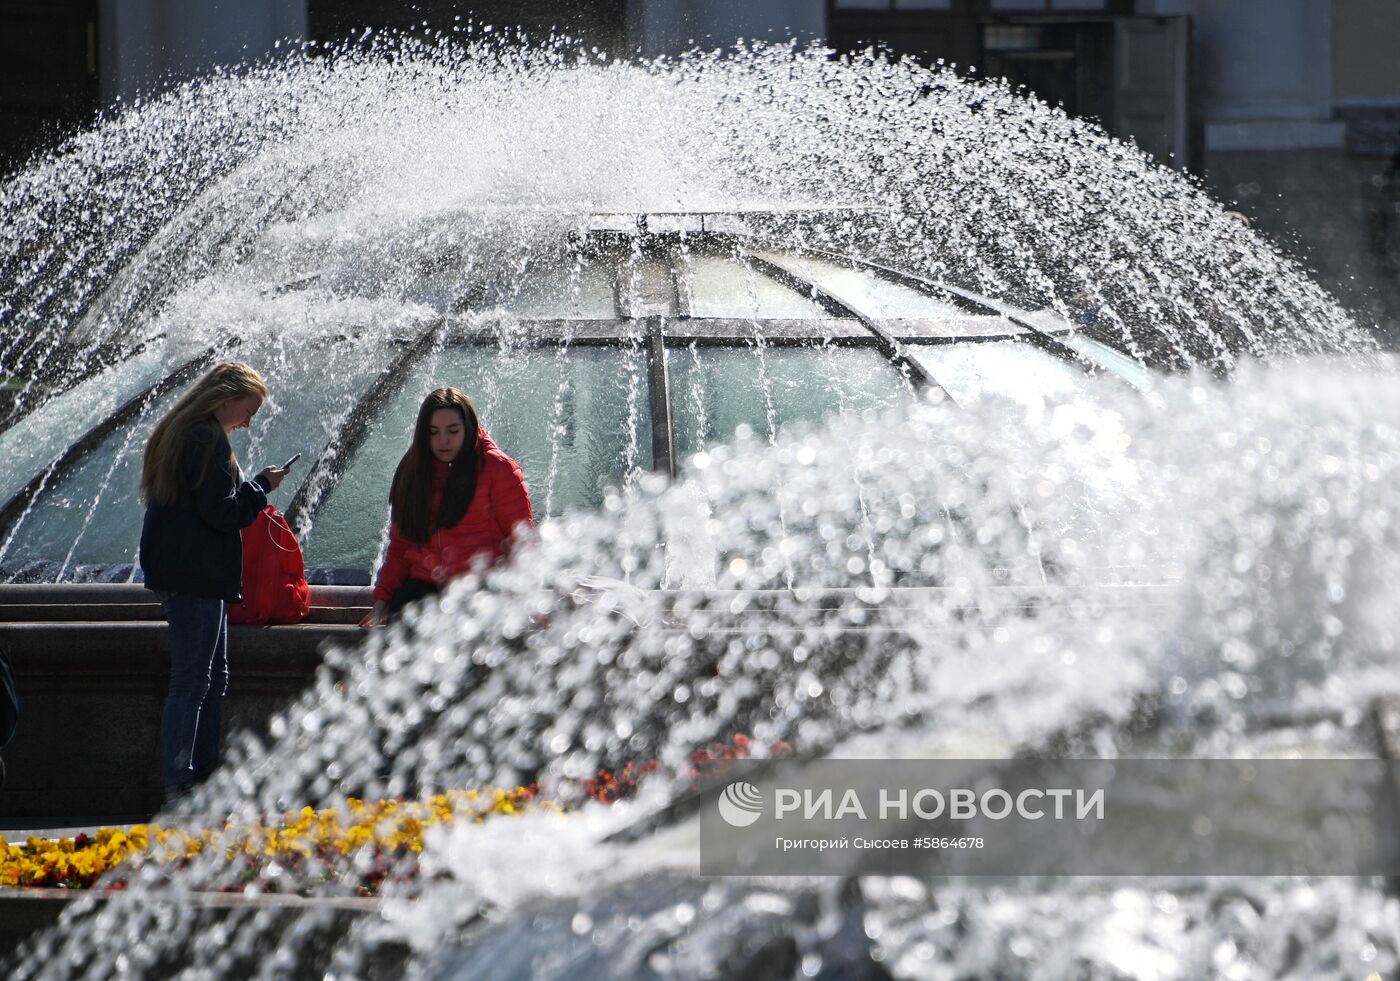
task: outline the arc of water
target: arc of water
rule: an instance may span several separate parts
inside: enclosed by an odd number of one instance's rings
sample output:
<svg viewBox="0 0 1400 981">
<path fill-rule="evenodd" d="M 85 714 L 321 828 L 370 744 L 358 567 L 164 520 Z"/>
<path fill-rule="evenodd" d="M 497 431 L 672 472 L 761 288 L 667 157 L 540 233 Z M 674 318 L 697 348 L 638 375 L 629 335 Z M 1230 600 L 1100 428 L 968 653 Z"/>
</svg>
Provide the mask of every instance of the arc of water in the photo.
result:
<svg viewBox="0 0 1400 981">
<path fill-rule="evenodd" d="M 550 435 L 550 457 L 547 470 L 544 514 L 545 518 L 553 513 L 553 503 L 558 481 L 562 449 L 561 445 L 567 430 L 564 419 L 571 387 L 570 375 L 567 369 L 573 334 L 567 330 L 556 349 L 555 362 L 558 379 L 551 406 Z"/>
<path fill-rule="evenodd" d="M 755 316 L 750 318 L 751 342 L 757 363 L 759 385 L 768 432 L 767 439 L 770 445 L 776 444 L 778 433 L 776 409 L 773 398 L 772 383 L 765 354 L 766 340 L 759 319 Z M 735 246 L 733 257 L 745 267 L 745 289 L 749 300 L 756 313 L 757 303 L 757 292 L 752 280 L 757 270 L 747 261 L 748 256 L 741 246 Z M 794 580 L 793 570 L 789 557 L 784 553 L 783 560 L 784 581 L 788 588 L 792 588 Z M 778 510 L 779 523 L 785 540 L 789 533 L 787 516 L 780 502 Z"/>
<path fill-rule="evenodd" d="M 806 251 L 832 260 L 852 262 L 890 281 L 904 285 L 936 298 L 951 296 L 975 308 L 1002 316 L 1028 332 L 1028 339 L 1034 346 L 1078 367 L 1087 374 L 1097 376 L 1107 374 L 1126 386 L 1127 382 L 1111 372 L 1106 372 L 1090 358 L 1066 344 L 1055 334 L 1025 317 L 1015 308 L 953 286 L 932 283 L 922 278 L 865 260 L 813 248 Z M 1040 550 L 1036 545 L 1037 531 L 1023 504 L 1017 504 L 1017 516 L 1030 538 L 1030 549 L 1034 556 L 1043 585 L 1050 580 Z M 950 532 L 956 532 L 949 521 Z"/>
<path fill-rule="evenodd" d="M 677 299 L 677 320 L 686 321 L 693 317 L 693 285 L 690 259 L 691 253 L 691 242 L 683 235 L 678 243 L 673 268 L 673 276 Z M 699 378 L 700 358 L 697 343 L 693 336 L 684 349 L 689 352 L 694 369 L 691 374 L 691 381 L 687 395 L 688 409 L 696 420 L 697 451 L 703 451 L 705 447 L 706 416 Z M 704 232 L 704 220 L 702 215 L 699 228 Z M 673 458 L 672 465 L 674 474 L 678 464 Z M 667 378 L 669 395 L 669 372 Z"/>
<path fill-rule="evenodd" d="M 130 333 L 141 318 L 160 306 L 158 298 L 172 281 L 192 280 L 215 269 L 217 257 L 234 250 L 254 237 L 298 195 L 304 174 L 291 181 L 284 191 L 266 196 L 232 193 L 217 180 L 170 222 L 120 260 L 120 272 L 104 292 L 88 297 L 88 304 L 73 321 L 80 327 L 91 310 L 102 310 L 104 318 L 114 317 L 109 336 L 118 341 Z M 250 200 L 258 203 L 250 209 Z M 286 178 L 277 181 L 280 187 Z"/>
<path fill-rule="evenodd" d="M 703 452 L 706 448 L 705 437 L 707 429 L 707 415 L 700 375 L 701 361 L 697 342 L 693 338 L 687 348 L 690 354 L 692 363 L 691 382 L 688 393 L 690 410 L 694 415 L 696 422 L 696 449 Z"/>
<path fill-rule="evenodd" d="M 664 438 L 669 444 L 669 422 L 663 438 L 656 434 L 658 397 L 668 391 L 664 371 L 664 344 L 658 318 L 672 315 L 676 305 L 674 282 L 669 263 L 665 276 L 656 276 L 654 267 L 647 267 L 648 260 L 655 260 L 659 240 L 646 233 L 645 216 L 639 216 L 639 234 L 633 236 L 631 250 L 619 256 L 615 282 L 618 313 L 623 319 L 629 356 L 625 360 L 627 368 L 627 436 L 624 484 L 630 486 L 635 483 L 638 472 L 641 378 L 637 363 L 641 357 L 646 357 L 649 393 L 648 410 L 653 416 L 653 468 L 674 472 L 671 448 L 658 445 L 658 439 Z M 657 449 L 665 449 L 665 457 L 655 456 Z M 664 410 L 669 421 L 668 404 Z"/>
<path fill-rule="evenodd" d="M 743 284 L 745 296 L 753 313 L 748 319 L 749 342 L 752 346 L 757 360 L 759 382 L 770 445 L 776 441 L 778 433 L 776 411 L 766 353 L 768 339 L 757 316 L 758 298 L 755 282 L 759 271 L 746 261 L 746 257 L 742 250 L 735 247 L 733 258 L 743 266 L 744 271 Z"/>
<path fill-rule="evenodd" d="M 1089 373 L 1096 373 L 1101 369 L 1083 355 L 1059 341 L 1050 333 L 1017 313 L 1014 309 L 965 291 L 950 287 L 943 287 L 861 260 L 811 248 L 812 253 L 840 261 L 854 262 L 933 296 L 950 294 L 968 303 L 1005 316 L 1014 323 L 1029 331 L 1033 342 L 1059 357 L 1073 362 Z M 922 387 L 935 387 L 947 394 L 918 364 L 903 353 L 902 348 L 895 340 L 867 318 L 857 313 L 841 298 L 777 264 L 752 256 L 755 265 L 762 264 L 772 269 L 774 278 L 800 289 L 810 290 L 815 301 L 820 302 L 822 296 L 838 309 L 848 310 L 880 339 L 878 346 L 897 366 L 901 363 L 889 354 L 894 349 L 902 361 L 913 366 L 924 380 Z M 1034 546 L 1036 530 L 1026 515 L 1024 505 L 1017 504 L 1018 517 L 1030 538 L 1042 583 L 1048 582 L 1048 576 L 1038 550 Z M 944 508 L 950 534 L 956 535 L 952 514 Z"/>
<path fill-rule="evenodd" d="M 674 479 L 677 473 L 670 407 L 670 382 L 665 350 L 664 329 L 665 317 L 653 317 L 646 320 L 646 338 L 649 367 L 648 377 L 650 408 L 652 420 L 653 469 Z"/>
<path fill-rule="evenodd" d="M 564 325 L 561 337 L 556 349 L 555 362 L 558 379 L 551 405 L 550 434 L 550 456 L 547 470 L 543 518 L 553 514 L 554 499 L 558 482 L 562 449 L 561 444 L 566 432 L 565 413 L 572 387 L 572 383 L 568 367 L 570 353 L 575 336 L 574 321 L 568 319 Z M 569 296 L 576 300 L 582 293 L 583 262 L 580 255 L 576 254 L 570 267 L 567 286 Z M 619 314 L 614 306 L 614 317 Z"/>
<path fill-rule="evenodd" d="M 176 266 L 183 263 L 187 273 L 196 260 L 207 267 L 207 259 L 191 260 L 193 238 L 207 231 L 211 219 L 192 201 L 211 195 L 208 187 L 201 187 L 186 202 L 182 218 L 151 233 L 141 228 L 95 259 L 98 272 L 120 270 L 104 289 L 84 287 L 51 290 L 53 299 L 39 304 L 29 313 L 43 325 L 38 331 L 17 331 L 15 342 L 0 349 L 0 362 L 17 366 L 32 349 L 41 352 L 29 373 L 37 376 L 55 356 L 62 359 L 58 381 L 65 391 L 106 366 L 123 336 L 131 334 L 136 316 L 154 295 L 167 288 Z M 294 192 L 288 191 L 270 205 L 252 213 L 217 204 L 208 209 L 237 215 L 235 223 L 206 253 L 220 251 L 238 228 L 255 230 Z M 81 268 L 92 246 L 84 245 L 67 262 L 64 270 Z M 100 330 L 94 321 L 99 311 L 104 322 L 115 316 L 115 324 Z M 86 326 L 87 340 L 72 345 L 65 334 L 84 335 Z M 37 407 L 44 399 L 29 400 L 27 390 L 19 403 Z M 31 342 L 16 355 L 13 346 L 28 337 Z M 90 274 L 86 283 L 102 282 L 103 276 Z M 49 308 L 60 300 L 67 309 L 60 312 Z M 156 269 L 142 273 L 145 265 L 156 264 Z M 217 186 L 217 174 L 209 178 Z"/>
<path fill-rule="evenodd" d="M 852 480 L 856 489 L 861 530 L 865 537 L 867 568 L 872 585 L 881 585 L 876 574 L 878 558 L 876 550 L 877 537 L 871 518 L 871 509 L 866 484 L 858 468 L 852 468 Z M 835 356 L 836 346 L 828 340 L 820 346 L 822 359 L 837 399 L 838 415 L 843 419 L 847 418 L 848 408 L 845 389 L 840 383 L 840 370 Z"/>
<path fill-rule="evenodd" d="M 639 358 L 648 354 L 641 336 L 633 334 L 629 336 L 628 355 L 624 360 L 627 372 L 626 423 L 627 441 L 624 457 L 624 486 L 634 486 L 640 469 L 637 462 L 640 451 L 638 436 L 640 421 L 639 405 L 641 380 L 638 365 Z"/>
</svg>

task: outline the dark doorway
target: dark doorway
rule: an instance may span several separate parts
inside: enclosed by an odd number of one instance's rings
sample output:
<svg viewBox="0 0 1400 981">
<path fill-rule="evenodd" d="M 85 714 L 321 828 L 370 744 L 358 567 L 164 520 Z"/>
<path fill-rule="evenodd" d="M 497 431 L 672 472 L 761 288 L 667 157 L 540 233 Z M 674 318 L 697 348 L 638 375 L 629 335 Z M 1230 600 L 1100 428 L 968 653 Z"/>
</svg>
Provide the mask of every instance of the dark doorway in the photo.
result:
<svg viewBox="0 0 1400 981">
<path fill-rule="evenodd" d="M 872 47 L 888 51 L 896 57 L 909 56 L 928 66 L 940 60 L 964 72 L 978 61 L 980 5 L 968 0 L 955 0 L 922 6 L 894 0 L 827 0 L 828 45 L 841 53 L 859 51 Z"/>
<path fill-rule="evenodd" d="M 1049 105 L 1062 107 L 1071 116 L 1097 120 L 1112 126 L 1114 85 L 1114 27 L 1111 19 L 1091 20 L 998 20 L 980 24 L 981 75 L 993 78 L 1006 78 L 1013 88 L 1023 86 Z"/>
<path fill-rule="evenodd" d="M 829 44 L 839 52 L 858 52 L 873 46 L 896 56 L 910 56 L 929 66 L 941 61 L 969 77 L 1002 79 L 1076 118 L 1097 121 L 1112 135 L 1131 140 L 1162 162 L 1182 168 L 1190 159 L 1187 123 L 1189 104 L 1189 18 L 1137 16 L 1135 0 L 827 0 Z"/>
<path fill-rule="evenodd" d="M 37 152 L 56 146 L 61 140 L 92 121 L 98 108 L 96 0 L 7 0 L 0 4 L 0 174 L 13 173 Z"/>
</svg>

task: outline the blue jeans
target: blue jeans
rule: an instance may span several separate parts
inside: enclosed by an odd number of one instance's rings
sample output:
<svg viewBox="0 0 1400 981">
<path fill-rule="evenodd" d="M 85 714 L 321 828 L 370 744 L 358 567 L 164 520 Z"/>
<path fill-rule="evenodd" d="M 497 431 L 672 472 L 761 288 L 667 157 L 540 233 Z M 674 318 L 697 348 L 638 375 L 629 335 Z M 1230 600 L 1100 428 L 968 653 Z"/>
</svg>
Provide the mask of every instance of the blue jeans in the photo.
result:
<svg viewBox="0 0 1400 981">
<path fill-rule="evenodd" d="M 162 720 L 162 778 L 167 791 L 185 789 L 207 778 L 219 764 L 222 705 L 228 683 L 227 620 L 224 601 L 161 591 L 170 634 L 170 683 Z"/>
</svg>

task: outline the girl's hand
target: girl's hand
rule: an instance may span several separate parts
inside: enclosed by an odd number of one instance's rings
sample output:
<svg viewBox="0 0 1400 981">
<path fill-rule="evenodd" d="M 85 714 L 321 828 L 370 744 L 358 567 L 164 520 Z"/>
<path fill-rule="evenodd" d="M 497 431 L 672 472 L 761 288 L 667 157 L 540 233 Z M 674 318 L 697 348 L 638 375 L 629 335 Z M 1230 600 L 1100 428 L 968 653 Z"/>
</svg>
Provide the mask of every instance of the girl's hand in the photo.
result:
<svg viewBox="0 0 1400 981">
<path fill-rule="evenodd" d="M 384 625 L 387 621 L 387 604 L 382 602 L 376 602 L 371 609 L 360 622 L 360 626 L 366 628 L 372 628 Z"/>
<path fill-rule="evenodd" d="M 276 490 L 287 474 L 288 470 L 270 466 L 263 469 L 259 475 L 266 478 L 272 490 Z"/>
</svg>

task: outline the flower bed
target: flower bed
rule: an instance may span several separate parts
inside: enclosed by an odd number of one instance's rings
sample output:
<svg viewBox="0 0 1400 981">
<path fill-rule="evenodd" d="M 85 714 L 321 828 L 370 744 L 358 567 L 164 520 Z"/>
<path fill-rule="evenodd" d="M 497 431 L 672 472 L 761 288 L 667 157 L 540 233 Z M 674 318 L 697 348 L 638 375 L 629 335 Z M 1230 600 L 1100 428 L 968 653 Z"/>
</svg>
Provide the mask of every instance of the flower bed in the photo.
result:
<svg viewBox="0 0 1400 981">
<path fill-rule="evenodd" d="M 366 875 L 359 894 L 372 895 L 387 876 L 396 859 L 421 852 L 426 829 L 463 820 L 484 821 L 488 816 L 518 814 L 532 806 L 540 806 L 533 787 L 518 787 L 511 790 L 457 791 L 420 801 L 387 800 L 368 802 L 352 798 L 342 807 L 315 810 L 309 807 L 288 814 L 280 821 L 239 829 L 227 824 L 219 831 L 187 832 L 154 824 L 134 826 L 128 830 L 101 828 L 93 835 L 49 840 L 32 838 L 22 845 L 11 845 L 0 835 L 0 886 L 87 889 L 115 867 L 134 860 L 181 866 L 211 848 L 222 848 L 228 861 L 240 870 L 237 883 L 222 883 L 218 888 L 227 892 L 266 878 L 263 874 L 274 863 L 283 870 L 317 860 L 329 866 L 338 858 L 371 849 L 382 861 Z M 104 884 L 107 888 L 124 889 L 126 880 L 117 877 Z"/>
<path fill-rule="evenodd" d="M 386 881 L 411 881 L 417 874 L 416 856 L 422 851 L 427 828 L 543 809 L 565 812 L 561 804 L 539 798 L 536 785 L 508 789 L 459 790 L 418 801 L 347 799 L 343 806 L 317 810 L 307 806 L 277 819 L 239 828 L 226 822 L 221 830 L 186 831 L 154 824 L 99 829 L 95 834 L 56 839 L 29 838 L 24 844 L 10 844 L 0 835 L 0 887 L 86 889 L 98 884 L 111 891 L 127 887 L 124 875 L 107 875 L 119 867 L 134 868 L 147 862 L 178 869 L 221 848 L 227 863 L 209 889 L 238 892 L 256 885 L 259 892 L 280 892 L 283 880 L 293 892 L 352 873 L 354 895 L 376 896 Z M 608 805 L 635 795 L 643 778 L 661 768 L 656 760 L 601 772 L 580 784 L 588 798 Z M 692 753 L 690 777 L 697 780 L 749 754 L 749 739 L 740 733 L 727 742 Z M 773 746 L 774 753 L 787 753 L 786 743 Z"/>
</svg>

